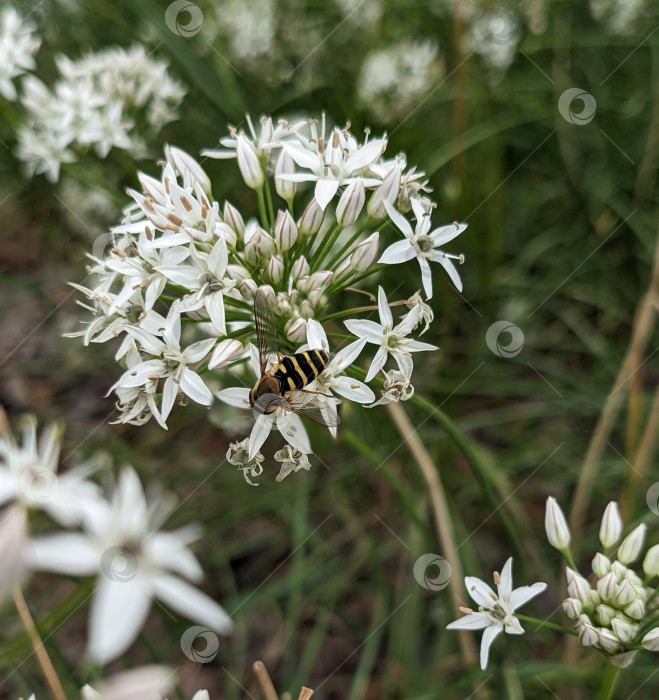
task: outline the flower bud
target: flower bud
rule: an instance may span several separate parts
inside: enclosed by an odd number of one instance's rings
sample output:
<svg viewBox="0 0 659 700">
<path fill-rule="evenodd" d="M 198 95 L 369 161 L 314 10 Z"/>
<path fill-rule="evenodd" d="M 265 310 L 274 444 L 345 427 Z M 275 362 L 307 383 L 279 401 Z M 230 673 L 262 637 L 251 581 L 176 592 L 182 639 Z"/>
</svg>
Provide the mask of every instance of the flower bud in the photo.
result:
<svg viewBox="0 0 659 700">
<path fill-rule="evenodd" d="M 210 195 L 211 191 L 211 182 L 208 176 L 198 162 L 188 154 L 180 149 L 172 146 L 166 146 L 165 151 L 167 160 L 173 168 L 181 174 L 186 179 L 186 170 L 192 178 L 198 183 L 206 194 Z"/>
<path fill-rule="evenodd" d="M 585 615 L 587 621 L 581 623 L 578 634 L 579 643 L 583 646 L 592 646 L 598 643 L 599 637 L 597 630 L 590 622 Z"/>
<path fill-rule="evenodd" d="M 612 547 L 617 543 L 621 536 L 623 524 L 619 513 L 617 501 L 612 501 L 607 506 L 604 512 L 599 533 L 599 537 L 602 544 L 607 549 Z"/>
<path fill-rule="evenodd" d="M 280 256 L 273 255 L 267 262 L 264 272 L 264 276 L 268 281 L 274 285 L 278 285 L 283 278 L 285 266 L 283 261 Z"/>
<path fill-rule="evenodd" d="M 592 561 L 592 570 L 595 575 L 600 578 L 611 571 L 611 563 L 609 559 L 601 553 L 597 553 Z"/>
<path fill-rule="evenodd" d="M 655 627 L 645 634 L 643 638 L 641 643 L 644 648 L 650 651 L 659 652 L 659 627 Z"/>
<path fill-rule="evenodd" d="M 260 285 L 259 290 L 264 298 L 271 310 L 276 311 L 277 302 L 277 298 L 275 292 L 273 288 L 270 284 Z"/>
<path fill-rule="evenodd" d="M 322 290 L 317 288 L 310 291 L 307 298 L 309 303 L 313 308 L 314 312 L 321 308 L 325 306 L 327 301 Z"/>
<path fill-rule="evenodd" d="M 379 244 L 379 232 L 375 232 L 357 246 L 350 257 L 350 261 L 352 268 L 355 272 L 365 272 L 373 265 L 378 256 Z"/>
<path fill-rule="evenodd" d="M 285 292 L 281 292 L 277 294 L 276 303 L 277 311 L 278 315 L 285 316 L 289 316 L 292 312 L 289 296 Z"/>
<path fill-rule="evenodd" d="M 624 564 L 630 564 L 638 558 L 644 544 L 646 530 L 647 528 L 645 524 L 639 524 L 623 541 L 618 550 L 617 556 L 618 560 Z"/>
<path fill-rule="evenodd" d="M 222 367 L 237 357 L 242 352 L 243 348 L 241 341 L 231 338 L 226 338 L 221 341 L 218 344 L 215 348 L 208 365 L 209 369 L 212 370 Z"/>
<path fill-rule="evenodd" d="M 600 628 L 597 630 L 599 638 L 599 646 L 604 650 L 609 653 L 615 652 L 620 648 L 620 644 L 618 638 L 611 630 L 604 628 Z"/>
<path fill-rule="evenodd" d="M 286 324 L 284 331 L 287 338 L 290 342 L 298 344 L 304 343 L 306 340 L 306 321 L 302 318 L 298 318 L 296 319 L 290 319 Z"/>
<path fill-rule="evenodd" d="M 301 257 L 296 258 L 292 266 L 291 271 L 291 276 L 295 283 L 302 277 L 308 277 L 310 273 L 310 267 L 308 262 L 304 256 L 299 256 Z"/>
<path fill-rule="evenodd" d="M 348 185 L 341 196 L 336 208 L 336 218 L 337 222 L 340 226 L 345 227 L 352 225 L 359 217 L 365 201 L 365 189 L 362 178 L 359 178 Z"/>
<path fill-rule="evenodd" d="M 606 601 L 614 601 L 617 585 L 616 578 L 613 572 L 610 572 L 599 579 L 596 584 L 597 592 L 602 599 Z"/>
<path fill-rule="evenodd" d="M 616 654 L 616 655 L 608 657 L 608 662 L 612 665 L 618 668 L 623 669 L 628 667 L 632 664 L 637 653 L 637 650 L 630 651 Z"/>
<path fill-rule="evenodd" d="M 400 188 L 402 168 L 400 164 L 396 163 L 383 179 L 381 183 L 375 190 L 367 206 L 367 211 L 370 216 L 375 219 L 383 219 L 387 217 L 387 212 L 384 205 L 384 200 L 393 205 L 398 196 Z"/>
<path fill-rule="evenodd" d="M 275 243 L 271 236 L 261 227 L 257 227 L 252 233 L 245 245 L 245 257 L 248 263 L 255 265 L 259 262 L 268 258 L 275 253 Z"/>
<path fill-rule="evenodd" d="M 331 271 L 323 270 L 319 270 L 319 271 L 312 273 L 309 278 L 309 290 L 318 288 L 324 291 L 328 288 L 333 278 L 333 274 Z"/>
<path fill-rule="evenodd" d="M 324 213 L 315 198 L 310 201 L 298 223 L 298 228 L 300 235 L 305 236 L 316 234 L 320 230 L 324 217 Z"/>
<path fill-rule="evenodd" d="M 633 584 L 626 578 L 617 588 L 615 596 L 615 601 L 619 606 L 624 607 L 633 601 L 637 596 L 637 591 Z"/>
<path fill-rule="evenodd" d="M 224 240 L 229 249 L 235 249 L 237 241 L 237 236 L 235 231 L 226 223 L 218 221 L 215 226 L 215 236 L 220 239 Z"/>
<path fill-rule="evenodd" d="M 257 154 L 256 150 L 250 140 L 246 138 L 244 134 L 238 134 L 236 152 L 238 166 L 244 181 L 247 186 L 256 190 L 263 186 L 265 179 L 265 175 Z"/>
<path fill-rule="evenodd" d="M 245 229 L 244 221 L 239 211 L 227 201 L 225 203 L 223 217 L 225 222 L 236 234 L 239 239 L 242 239 Z"/>
<path fill-rule="evenodd" d="M 298 229 L 291 215 L 288 211 L 279 210 L 274 228 L 275 241 L 279 251 L 287 251 L 294 245 L 298 237 Z"/>
<path fill-rule="evenodd" d="M 249 301 L 253 300 L 257 290 L 258 286 L 254 280 L 250 278 L 248 278 L 239 283 L 238 290 L 245 300 Z"/>
<path fill-rule="evenodd" d="M 554 497 L 549 497 L 546 502 L 545 521 L 545 527 L 547 538 L 551 546 L 560 551 L 566 551 L 570 543 L 570 531 L 567 522 L 560 506 Z"/>
<path fill-rule="evenodd" d="M 648 551 L 643 562 L 643 570 L 647 576 L 652 577 L 659 575 L 659 544 L 658 544 L 651 547 Z"/>
<path fill-rule="evenodd" d="M 281 177 L 285 175 L 291 175 L 295 173 L 295 162 L 286 149 L 282 148 L 275 167 L 275 189 L 277 193 L 281 198 L 290 203 L 294 198 L 296 191 L 296 183 Z"/>
<path fill-rule="evenodd" d="M 587 580 L 579 574 L 568 567 L 566 568 L 567 586 L 567 590 L 570 597 L 578 598 L 583 606 L 588 606 L 590 599 L 589 595 L 590 591 L 590 586 Z"/>
<path fill-rule="evenodd" d="M 351 262 L 351 258 L 345 259 L 334 272 L 334 280 L 338 282 L 339 281 L 344 281 L 349 277 L 353 275 L 354 271 Z"/>
<path fill-rule="evenodd" d="M 625 577 L 628 571 L 628 568 L 618 560 L 615 560 L 611 566 L 611 572 L 615 575 L 617 583 L 620 583 Z"/>
<path fill-rule="evenodd" d="M 572 620 L 577 620 L 582 613 L 583 609 L 582 603 L 576 598 L 571 597 L 564 600 L 562 604 L 562 608 L 566 616 Z"/>
<path fill-rule="evenodd" d="M 309 301 L 305 299 L 302 302 L 299 307 L 299 312 L 302 317 L 306 320 L 310 319 L 314 317 L 314 310 Z"/>
<path fill-rule="evenodd" d="M 614 618 L 611 622 L 611 626 L 615 635 L 622 644 L 626 644 L 632 640 L 636 633 L 637 625 L 632 625 L 631 623 L 622 620 L 618 618 Z"/>
<path fill-rule="evenodd" d="M 602 602 L 600 597 L 596 590 L 591 588 L 589 592 L 588 599 L 588 603 L 584 605 L 584 609 L 590 612 L 596 609 L 598 605 Z"/>
<path fill-rule="evenodd" d="M 632 602 L 623 609 L 624 613 L 629 617 L 635 620 L 641 620 L 645 615 L 646 609 L 644 604 L 640 597 L 637 596 Z"/>
<path fill-rule="evenodd" d="M 238 264 L 233 263 L 227 265 L 226 271 L 226 275 L 229 279 L 234 281 L 238 284 L 244 280 L 249 278 L 250 274 L 247 269 L 242 266 Z"/>
<path fill-rule="evenodd" d="M 608 605 L 604 604 L 600 604 L 596 607 L 595 611 L 599 624 L 603 626 L 608 626 L 616 614 L 616 610 L 612 607 Z"/>
</svg>

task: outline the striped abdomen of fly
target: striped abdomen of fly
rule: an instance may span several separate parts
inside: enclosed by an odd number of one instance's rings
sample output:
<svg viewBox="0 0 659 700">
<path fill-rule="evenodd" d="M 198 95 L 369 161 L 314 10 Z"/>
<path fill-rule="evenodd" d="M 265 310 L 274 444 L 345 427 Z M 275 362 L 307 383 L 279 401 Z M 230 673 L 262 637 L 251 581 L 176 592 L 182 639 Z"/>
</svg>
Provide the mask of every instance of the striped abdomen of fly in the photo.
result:
<svg viewBox="0 0 659 700">
<path fill-rule="evenodd" d="M 260 378 L 250 393 L 250 403 L 257 414 L 269 414 L 275 411 L 278 406 L 284 405 L 284 397 L 289 392 L 302 389 L 320 375 L 327 365 L 329 358 L 329 354 L 326 350 L 314 349 L 290 355 L 281 356 L 279 364 Z"/>
<path fill-rule="evenodd" d="M 329 354 L 326 350 L 313 349 L 291 355 L 283 356 L 280 363 L 275 369 L 272 375 L 279 383 L 282 393 L 302 388 L 316 379 L 325 368 L 329 360 Z"/>
</svg>

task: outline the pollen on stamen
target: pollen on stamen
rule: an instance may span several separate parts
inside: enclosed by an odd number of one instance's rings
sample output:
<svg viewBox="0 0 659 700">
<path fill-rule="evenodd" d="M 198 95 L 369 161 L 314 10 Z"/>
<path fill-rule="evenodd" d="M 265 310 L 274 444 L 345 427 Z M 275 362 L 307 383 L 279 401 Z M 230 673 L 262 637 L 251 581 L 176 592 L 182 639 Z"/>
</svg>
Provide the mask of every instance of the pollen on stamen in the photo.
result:
<svg viewBox="0 0 659 700">
<path fill-rule="evenodd" d="M 192 210 L 192 208 L 193 208 L 191 204 L 185 197 L 181 197 L 181 199 L 180 200 L 184 207 L 188 212 Z"/>
<path fill-rule="evenodd" d="M 145 232 L 147 239 L 147 240 L 151 241 L 155 238 L 153 232 L 149 226 L 145 226 Z"/>
<path fill-rule="evenodd" d="M 473 614 L 473 610 L 470 608 L 462 606 L 459 606 L 458 610 L 464 614 Z"/>
<path fill-rule="evenodd" d="M 112 247 L 111 252 L 116 255 L 123 258 L 127 258 L 127 255 L 124 251 L 117 248 L 113 248 Z"/>
<path fill-rule="evenodd" d="M 183 220 L 177 216 L 170 212 L 167 216 L 168 220 L 180 227 L 183 224 Z"/>
<path fill-rule="evenodd" d="M 493 574 L 493 579 L 495 584 L 498 585 L 500 584 L 500 575 L 498 571 L 494 571 Z"/>
</svg>

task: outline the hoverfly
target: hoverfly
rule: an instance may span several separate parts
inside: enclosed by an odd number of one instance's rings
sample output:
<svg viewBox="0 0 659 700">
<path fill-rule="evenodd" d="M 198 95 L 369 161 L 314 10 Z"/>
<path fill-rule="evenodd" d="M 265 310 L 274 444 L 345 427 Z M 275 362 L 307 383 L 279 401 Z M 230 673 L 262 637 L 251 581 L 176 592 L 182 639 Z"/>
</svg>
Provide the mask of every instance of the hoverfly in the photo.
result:
<svg viewBox="0 0 659 700">
<path fill-rule="evenodd" d="M 329 362 L 329 352 L 324 349 L 312 349 L 290 355 L 285 355 L 276 351 L 276 328 L 274 316 L 265 294 L 259 288 L 254 299 L 254 314 L 261 376 L 257 381 L 249 396 L 250 405 L 256 414 L 261 415 L 271 414 L 279 408 L 299 414 L 328 427 L 335 427 L 340 423 L 336 407 L 337 400 L 331 397 L 331 401 L 321 403 L 318 397 L 324 394 L 303 389 L 319 376 Z M 276 353 L 276 363 L 272 361 Z M 268 370 L 269 362 L 272 366 Z"/>
</svg>

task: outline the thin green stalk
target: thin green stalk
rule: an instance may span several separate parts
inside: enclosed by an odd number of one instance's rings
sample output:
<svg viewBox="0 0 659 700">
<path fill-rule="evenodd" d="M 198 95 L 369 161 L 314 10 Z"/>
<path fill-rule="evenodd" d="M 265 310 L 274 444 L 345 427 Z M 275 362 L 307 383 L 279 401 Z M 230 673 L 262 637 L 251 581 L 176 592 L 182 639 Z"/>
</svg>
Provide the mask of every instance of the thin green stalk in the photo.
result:
<svg viewBox="0 0 659 700">
<path fill-rule="evenodd" d="M 269 231 L 270 227 L 264 193 L 264 189 L 263 186 L 256 190 L 258 198 L 259 214 L 261 222 L 261 225 L 264 230 Z"/>
<path fill-rule="evenodd" d="M 616 667 L 609 663 L 607 663 L 604 676 L 597 699 L 598 700 L 609 700 L 614 697 L 614 692 L 620 676 L 621 669 Z"/>
<path fill-rule="evenodd" d="M 272 195 L 270 189 L 270 179 L 266 177 L 265 180 L 265 194 L 268 212 L 269 212 L 269 221 L 274 228 L 275 219 Z"/>
<path fill-rule="evenodd" d="M 515 617 L 516 617 L 523 621 L 537 624 L 536 631 L 541 628 L 545 627 L 559 631 L 570 635 L 577 636 L 577 632 L 574 630 L 558 624 L 543 620 L 530 616 L 525 615 L 515 612 Z"/>
<path fill-rule="evenodd" d="M 389 266 L 385 262 L 374 266 L 369 270 L 355 277 L 350 277 L 335 285 L 330 285 L 328 291 L 328 295 L 337 293 L 349 286 L 352 286 L 358 282 L 369 277 Z"/>
<path fill-rule="evenodd" d="M 340 234 L 343 228 L 338 224 L 327 232 L 313 256 L 310 255 L 311 248 L 313 244 L 313 236 L 310 237 L 310 243 L 307 258 L 310 263 L 313 261 L 309 258 L 313 258 L 314 264 L 313 271 L 320 269 L 320 261 L 323 260 L 327 250 L 331 249 L 331 247 Z M 315 261 L 319 261 L 317 266 Z"/>
<path fill-rule="evenodd" d="M 350 249 L 352 245 L 364 232 L 371 222 L 371 219 L 366 219 L 364 222 L 351 237 L 344 247 L 333 256 L 325 266 L 328 269 L 333 270 L 339 266 L 347 256 L 347 254 L 351 253 Z"/>
</svg>

